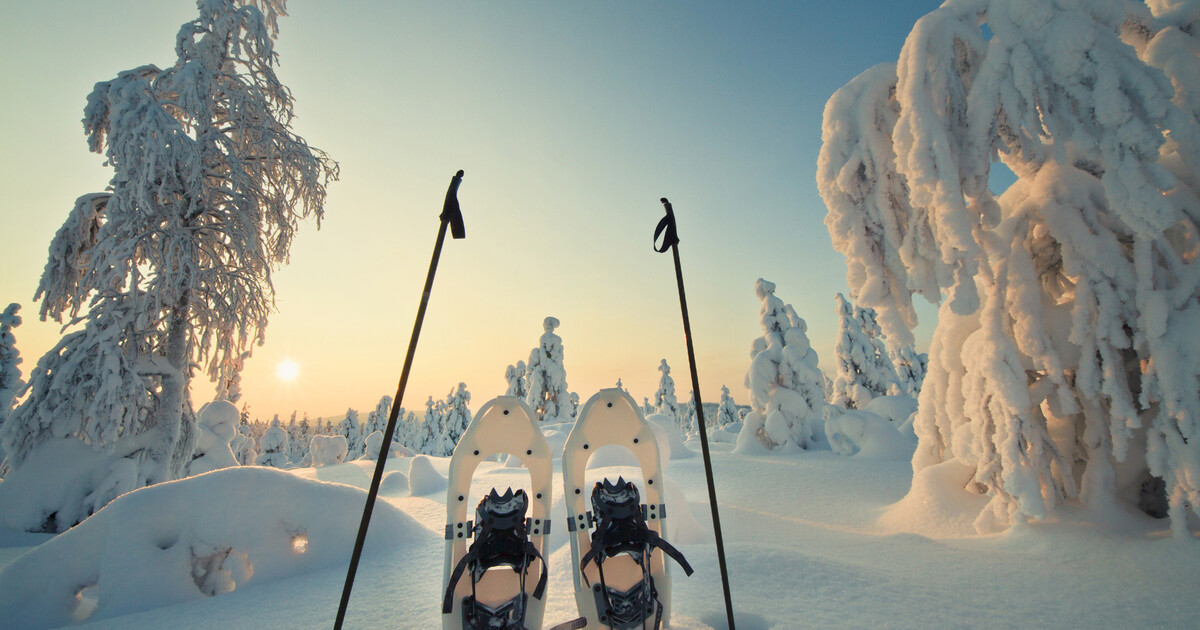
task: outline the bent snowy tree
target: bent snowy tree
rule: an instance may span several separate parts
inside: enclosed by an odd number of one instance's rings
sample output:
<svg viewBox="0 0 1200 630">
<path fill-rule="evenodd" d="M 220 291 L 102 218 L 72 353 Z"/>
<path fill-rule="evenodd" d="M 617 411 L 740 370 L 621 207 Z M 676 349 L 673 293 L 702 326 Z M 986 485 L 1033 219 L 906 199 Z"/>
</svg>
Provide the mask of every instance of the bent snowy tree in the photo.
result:
<svg viewBox="0 0 1200 630">
<path fill-rule="evenodd" d="M 1169 513 L 1176 536 L 1187 534 L 1187 510 L 1200 511 L 1200 264 L 1200 113 L 1199 4 L 1193 0 L 1018 2 L 1014 0 L 950 0 L 915 24 L 897 63 L 873 67 L 839 90 L 827 103 L 817 181 L 829 212 L 826 221 L 836 248 L 848 258 L 848 283 L 857 302 L 877 309 L 886 334 L 903 344 L 911 339 L 913 293 L 942 304 L 930 352 L 930 365 L 915 426 L 920 442 L 914 469 L 955 458 L 975 468 L 972 487 L 992 499 L 975 524 L 984 530 L 1026 517 L 1041 518 L 1066 499 L 1096 508 L 1120 498 L 1153 513 Z M 988 188 L 994 161 L 998 159 L 1016 175 L 1016 182 L 997 198 Z"/>
<path fill-rule="evenodd" d="M 198 0 L 199 18 L 182 25 L 176 40 L 177 63 L 166 69 L 144 66 L 97 84 L 87 101 L 83 122 L 91 150 L 104 154 L 114 173 L 107 193 L 83 196 L 51 244 L 50 255 L 35 299 L 42 299 L 41 318 L 84 324 L 43 357 L 30 377 L 30 393 L 0 435 L 15 469 L 41 445 L 53 440 L 76 439 L 111 456 L 111 471 L 89 470 L 87 486 L 66 494 L 81 499 L 99 491 L 98 484 L 120 491 L 179 477 L 191 456 L 197 434 L 188 391 L 195 367 L 203 367 L 211 378 L 229 382 L 249 344 L 262 339 L 273 304 L 272 270 L 287 261 L 290 244 L 301 220 L 322 217 L 326 184 L 338 174 L 336 164 L 291 131 L 292 96 L 273 71 L 277 61 L 272 40 L 284 0 Z M 99 499 L 86 506 L 44 506 L 46 520 L 31 527 L 61 531 L 103 504 Z"/>
</svg>

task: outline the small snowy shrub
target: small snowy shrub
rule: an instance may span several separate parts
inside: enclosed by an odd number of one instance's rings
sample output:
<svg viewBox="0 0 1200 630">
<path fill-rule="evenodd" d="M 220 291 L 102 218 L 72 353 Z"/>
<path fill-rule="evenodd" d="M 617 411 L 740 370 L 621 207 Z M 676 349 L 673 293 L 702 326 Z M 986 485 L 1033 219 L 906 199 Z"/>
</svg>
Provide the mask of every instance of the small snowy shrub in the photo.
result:
<svg viewBox="0 0 1200 630">
<path fill-rule="evenodd" d="M 348 455 L 348 447 L 345 437 L 340 435 L 314 435 L 311 440 L 310 449 L 311 463 L 313 467 L 317 467 L 342 463 Z"/>
</svg>

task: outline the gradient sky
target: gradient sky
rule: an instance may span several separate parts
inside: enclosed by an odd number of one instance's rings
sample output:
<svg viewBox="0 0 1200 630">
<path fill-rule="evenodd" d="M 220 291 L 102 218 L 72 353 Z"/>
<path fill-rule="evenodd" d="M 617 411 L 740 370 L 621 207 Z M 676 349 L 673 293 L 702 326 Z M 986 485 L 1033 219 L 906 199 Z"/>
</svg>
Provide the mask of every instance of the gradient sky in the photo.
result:
<svg viewBox="0 0 1200 630">
<path fill-rule="evenodd" d="M 568 383 L 584 399 L 621 378 L 635 399 L 654 395 L 660 358 L 668 359 L 681 402 L 691 390 L 672 263 L 650 247 L 664 195 L 676 208 L 703 400 L 716 403 L 723 383 L 741 404 L 749 400 L 743 381 L 752 340 L 761 334 L 754 281 L 766 277 L 807 322 L 823 368 L 830 373 L 836 321 L 833 294 L 846 291 L 843 258 L 832 249 L 814 179 L 824 104 L 833 91 L 873 64 L 894 60 L 914 21 L 940 4 L 934 0 L 795 0 L 788 2 L 339 2 L 291 0 L 277 43 L 280 78 L 295 94 L 297 133 L 341 163 L 342 180 L 331 185 L 322 229 L 307 225 L 292 247 L 292 263 L 275 274 L 278 309 L 243 375 L 244 400 L 256 418 L 307 411 L 312 417 L 342 415 L 349 406 L 364 414 L 396 386 L 438 224 L 442 196 L 454 171 L 466 170 L 460 193 L 468 239 L 446 242 L 405 401 L 407 409 L 422 409 L 427 396 L 441 398 L 461 380 L 473 394 L 472 408 L 505 391 L 504 367 L 529 357 L 548 315 L 560 319 Z M 0 81 L 7 93 L 0 118 L 0 241 L 3 245 L 0 303 L 21 302 L 25 323 L 15 332 L 25 375 L 59 337 L 58 325 L 39 323 L 33 297 L 51 238 L 80 194 L 103 190 L 112 173 L 88 150 L 79 120 L 92 85 L 141 64 L 171 65 L 176 31 L 196 13 L 189 0 L 0 1 Z M 298 380 L 288 383 L 276 377 L 277 365 L 287 358 L 301 366 Z M 935 311 L 923 308 L 918 344 L 926 344 Z M 197 405 L 211 397 L 211 385 L 199 380 L 192 387 Z"/>
</svg>

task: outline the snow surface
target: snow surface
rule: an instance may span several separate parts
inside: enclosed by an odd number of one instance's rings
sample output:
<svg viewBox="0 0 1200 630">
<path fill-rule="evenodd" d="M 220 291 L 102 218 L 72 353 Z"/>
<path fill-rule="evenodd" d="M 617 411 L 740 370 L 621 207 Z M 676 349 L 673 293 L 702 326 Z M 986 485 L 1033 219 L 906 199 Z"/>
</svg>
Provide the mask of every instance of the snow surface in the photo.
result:
<svg viewBox="0 0 1200 630">
<path fill-rule="evenodd" d="M 1194 596 L 1200 541 L 1173 539 L 1167 522 L 1120 509 L 1099 516 L 1067 507 L 1046 522 L 1020 524 L 1000 534 L 977 535 L 973 523 L 988 499 L 962 490 L 973 470 L 953 461 L 923 468 L 914 481 L 909 460 L 841 457 L 829 451 L 785 452 L 754 456 L 733 454 L 731 443 L 713 443 L 713 460 L 738 627 L 747 630 L 811 627 L 1125 627 L 1194 628 L 1200 620 L 1200 601 Z M 55 538 L 0 531 L 0 616 L 6 628 L 47 627 L 95 606 L 90 618 L 78 627 L 93 629 L 329 628 L 332 624 L 373 462 L 357 461 L 289 471 L 254 468 L 229 469 L 140 490 L 118 500 L 79 527 Z M 422 456 L 388 459 L 389 492 L 381 493 L 346 621 L 346 628 L 438 628 L 445 508 L 443 493 L 404 492 L 402 473 L 421 483 L 443 479 L 450 459 Z M 668 535 L 698 571 L 691 579 L 675 572 L 672 628 L 723 628 L 724 612 L 701 457 L 671 458 L 667 467 Z M 235 589 L 212 598 L 201 595 L 180 555 L 190 546 L 208 549 L 222 540 L 244 553 L 254 575 L 231 576 Z M 549 544 L 548 623 L 575 617 L 569 570 L 570 554 L 565 527 L 553 531 Z M 525 472 L 496 462 L 483 462 L 473 483 L 472 494 L 528 481 Z M 280 522 L 308 523 L 307 558 L 297 559 Z M 100 589 L 74 597 L 89 571 L 99 570 Z M 625 465 L 589 470 L 589 477 L 636 473 Z M 564 517 L 562 497 L 556 493 L 552 515 Z M 167 534 L 179 537 L 168 550 L 157 547 Z M 109 572 L 133 565 L 118 578 Z"/>
</svg>

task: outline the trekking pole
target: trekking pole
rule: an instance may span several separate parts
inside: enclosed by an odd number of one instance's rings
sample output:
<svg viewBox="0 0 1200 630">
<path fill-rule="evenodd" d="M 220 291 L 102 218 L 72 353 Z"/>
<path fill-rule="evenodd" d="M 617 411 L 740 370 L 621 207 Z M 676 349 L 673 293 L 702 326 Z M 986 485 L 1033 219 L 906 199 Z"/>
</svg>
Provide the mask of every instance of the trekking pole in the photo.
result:
<svg viewBox="0 0 1200 630">
<path fill-rule="evenodd" d="M 668 248 L 672 251 L 682 314 L 683 324 L 693 392 L 693 400 L 700 429 L 701 444 L 720 570 L 729 630 L 735 630 L 735 626 L 722 533 L 719 516 L 708 441 L 692 340 L 690 322 L 678 249 L 678 239 L 674 214 L 670 202 L 665 198 L 661 198 L 666 214 L 656 227 L 654 235 L 655 250 L 660 253 L 665 253 Z M 663 235 L 662 246 L 657 245 L 659 235 Z"/>
<path fill-rule="evenodd" d="M 460 169 L 453 177 L 447 190 L 436 241 L 398 386 L 389 414 L 388 422 L 358 531 L 334 626 L 335 630 L 341 630 L 343 623 L 374 505 L 376 501 L 397 421 L 434 279 L 448 224 L 454 240 L 465 238 L 465 231 L 457 194 L 464 173 Z"/>
</svg>

